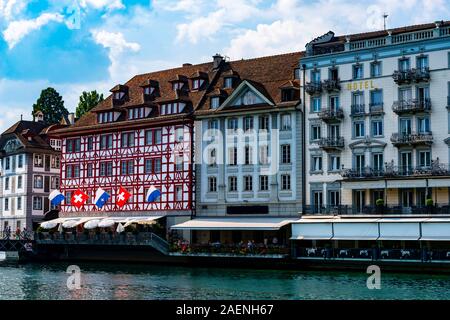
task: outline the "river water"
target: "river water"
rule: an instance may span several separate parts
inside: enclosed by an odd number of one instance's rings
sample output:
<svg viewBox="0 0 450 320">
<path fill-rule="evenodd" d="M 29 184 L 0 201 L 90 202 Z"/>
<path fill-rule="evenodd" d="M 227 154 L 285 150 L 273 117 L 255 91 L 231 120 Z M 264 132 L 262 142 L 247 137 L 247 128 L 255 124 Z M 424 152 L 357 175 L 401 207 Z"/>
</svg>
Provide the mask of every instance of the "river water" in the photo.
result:
<svg viewBox="0 0 450 320">
<path fill-rule="evenodd" d="M 185 300 L 198 299 L 299 299 L 303 300 L 330 299 L 344 300 L 349 299 L 450 299 L 450 276 L 440 275 L 397 274 L 385 273 L 381 274 L 381 290 L 369 290 L 366 285 L 368 275 L 364 273 L 270 270 L 226 269 L 193 268 L 168 266 L 78 263 L 81 270 L 81 289 L 72 291 L 67 288 L 67 280 L 69 276 L 66 271 L 69 264 L 58 263 L 45 265 L 29 264 L 17 266 L 0 266 L 0 300 L 11 299 L 29 300 L 66 299 L 163 299 L 181 299 Z"/>
</svg>

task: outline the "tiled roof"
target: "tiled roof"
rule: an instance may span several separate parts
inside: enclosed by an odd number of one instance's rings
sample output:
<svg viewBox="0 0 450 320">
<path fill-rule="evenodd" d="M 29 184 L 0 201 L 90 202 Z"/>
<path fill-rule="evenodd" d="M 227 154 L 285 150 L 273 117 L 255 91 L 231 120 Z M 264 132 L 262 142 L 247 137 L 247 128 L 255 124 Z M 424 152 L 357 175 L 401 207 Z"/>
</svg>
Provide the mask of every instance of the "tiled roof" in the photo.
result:
<svg viewBox="0 0 450 320">
<path fill-rule="evenodd" d="M 247 80 L 265 96 L 276 104 L 281 102 L 281 92 L 280 87 L 288 81 L 294 80 L 294 71 L 298 66 L 299 60 L 303 53 L 291 53 L 267 57 L 229 62 L 223 62 L 219 69 L 214 69 L 213 62 L 194 65 L 184 65 L 183 67 L 137 75 L 121 86 L 116 86 L 112 89 L 123 88 L 125 85 L 128 89 L 128 94 L 122 104 L 113 106 L 112 95 L 109 96 L 92 110 L 84 115 L 73 125 L 69 128 L 59 130 L 58 133 L 70 132 L 88 129 L 99 128 L 106 126 L 97 124 L 97 118 L 96 113 L 108 110 L 124 110 L 133 106 L 150 105 L 156 105 L 173 101 L 185 101 L 188 105 L 186 112 L 209 109 L 210 94 L 219 93 L 228 96 L 232 94 L 233 89 L 222 89 L 223 83 L 223 77 L 231 75 L 239 75 L 238 81 Z M 192 78 L 199 76 L 207 80 L 206 90 L 180 91 L 173 90 L 171 81 Z M 144 101 L 142 85 L 158 83 L 158 90 L 151 101 Z M 152 116 L 142 121 L 155 122 L 153 111 Z M 107 123 L 109 127 L 122 126 L 118 123 Z M 190 87 L 192 82 L 188 81 L 185 86 Z M 168 117 L 157 117 L 163 121 Z M 133 120 L 126 123 L 136 123 L 137 120 Z"/>
<path fill-rule="evenodd" d="M 0 140 L 0 145 L 3 145 L 3 141 L 13 135 L 20 140 L 23 145 L 28 148 L 52 149 L 46 139 L 47 137 L 48 131 L 52 130 L 52 128 L 56 128 L 54 125 L 49 127 L 43 122 L 38 122 L 22 120 L 16 123 L 8 129 L 2 133 Z"/>
</svg>

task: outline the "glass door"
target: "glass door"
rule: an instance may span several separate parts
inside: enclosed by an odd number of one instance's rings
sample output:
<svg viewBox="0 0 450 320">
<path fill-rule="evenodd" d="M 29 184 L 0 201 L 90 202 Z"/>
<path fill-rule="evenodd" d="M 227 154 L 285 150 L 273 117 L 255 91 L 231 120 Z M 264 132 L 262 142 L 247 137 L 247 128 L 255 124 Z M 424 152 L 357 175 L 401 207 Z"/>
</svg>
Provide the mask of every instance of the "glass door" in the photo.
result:
<svg viewBox="0 0 450 320">
<path fill-rule="evenodd" d="M 401 203 L 403 208 L 408 210 L 405 211 L 409 211 L 409 207 L 410 209 L 413 205 L 413 191 L 411 190 L 402 190 L 401 193 Z"/>
<path fill-rule="evenodd" d="M 411 119 L 406 118 L 402 118 L 401 120 L 400 118 L 400 132 L 402 136 L 409 135 L 412 133 L 412 126 Z"/>
<path fill-rule="evenodd" d="M 401 166 L 400 170 L 402 174 L 403 175 L 410 175 L 412 172 L 412 152 L 402 152 L 401 155 L 401 162 L 400 160 Z"/>
<path fill-rule="evenodd" d="M 364 190 L 359 190 L 355 191 L 355 207 L 356 213 L 364 213 L 364 210 L 366 206 L 365 196 L 366 194 Z"/>
<path fill-rule="evenodd" d="M 356 155 L 355 158 L 355 167 L 358 174 L 359 175 L 361 176 L 363 174 L 365 166 L 365 156 L 363 155 Z"/>
<path fill-rule="evenodd" d="M 322 213 L 323 199 L 323 192 L 321 191 L 315 191 L 313 194 L 314 200 L 314 207 L 313 212 L 316 213 Z"/>
<path fill-rule="evenodd" d="M 328 137 L 334 140 L 340 137 L 340 129 L 339 125 L 330 125 L 328 128 Z"/>
</svg>

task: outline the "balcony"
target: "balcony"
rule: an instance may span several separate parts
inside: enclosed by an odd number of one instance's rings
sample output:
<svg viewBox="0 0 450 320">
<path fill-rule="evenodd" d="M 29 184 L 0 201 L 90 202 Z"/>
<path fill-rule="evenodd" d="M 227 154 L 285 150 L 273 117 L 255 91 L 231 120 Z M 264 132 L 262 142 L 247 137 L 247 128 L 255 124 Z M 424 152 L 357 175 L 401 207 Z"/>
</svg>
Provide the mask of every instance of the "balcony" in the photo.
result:
<svg viewBox="0 0 450 320">
<path fill-rule="evenodd" d="M 325 150 L 326 151 L 338 151 L 342 150 L 345 146 L 345 141 L 343 137 L 328 137 L 326 138 L 322 138 L 318 143 L 319 147 Z"/>
<path fill-rule="evenodd" d="M 322 85 L 323 89 L 329 92 L 337 92 L 341 90 L 341 88 L 340 79 L 335 80 L 331 80 L 331 79 L 329 80 L 324 80 Z"/>
<path fill-rule="evenodd" d="M 409 84 L 413 83 L 428 82 L 430 79 L 430 72 L 428 67 L 425 68 L 411 69 L 399 71 L 395 71 L 392 76 L 394 80 L 394 82 L 398 84 L 399 85 Z"/>
<path fill-rule="evenodd" d="M 331 215 L 335 216 L 356 215 L 389 215 L 393 216 L 400 215 L 450 215 L 450 206 L 445 203 L 441 204 L 436 204 L 432 207 L 420 206 L 405 207 L 400 205 L 383 205 L 385 206 L 368 205 L 360 207 L 348 205 L 320 205 L 322 206 L 311 205 L 303 207 L 303 216 L 314 215 L 324 215 L 328 216 Z"/>
<path fill-rule="evenodd" d="M 342 109 L 333 109 L 329 108 L 321 111 L 318 115 L 319 119 L 327 123 L 339 122 L 344 118 L 344 114 Z"/>
<path fill-rule="evenodd" d="M 421 112 L 431 112 L 431 100 L 429 99 L 414 99 L 410 100 L 405 100 L 395 101 L 392 108 L 395 113 L 399 115 L 406 114 L 411 114 Z"/>
<path fill-rule="evenodd" d="M 369 106 L 369 111 L 371 115 L 382 114 L 384 113 L 384 104 L 382 103 L 371 103 Z"/>
<path fill-rule="evenodd" d="M 321 94 L 323 89 L 322 86 L 323 85 L 319 82 L 308 82 L 305 87 L 305 91 L 310 95 Z"/>
<path fill-rule="evenodd" d="M 406 146 L 431 145 L 433 142 L 433 137 L 432 132 L 427 132 L 429 133 L 411 133 L 407 134 L 399 133 L 394 133 L 391 138 L 391 142 L 392 142 L 394 146 L 399 147 Z"/>
<path fill-rule="evenodd" d="M 364 116 L 365 114 L 365 104 L 359 104 L 357 105 L 352 105 L 351 108 L 351 116 L 353 117 L 360 116 Z"/>
</svg>

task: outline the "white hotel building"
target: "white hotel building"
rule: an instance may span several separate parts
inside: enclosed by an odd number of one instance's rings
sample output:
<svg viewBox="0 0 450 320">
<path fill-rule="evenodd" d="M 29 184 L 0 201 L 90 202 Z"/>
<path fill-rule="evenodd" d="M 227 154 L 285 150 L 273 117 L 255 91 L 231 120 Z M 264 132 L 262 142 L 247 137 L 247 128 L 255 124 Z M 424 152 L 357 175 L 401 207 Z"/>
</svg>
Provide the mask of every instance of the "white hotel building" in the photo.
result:
<svg viewBox="0 0 450 320">
<path fill-rule="evenodd" d="M 450 195 L 450 115 L 450 23 L 449 21 L 339 37 L 330 32 L 310 42 L 306 48 L 306 55 L 300 60 L 301 72 L 301 95 L 305 104 L 306 131 L 305 202 L 304 214 L 320 214 L 373 213 L 383 205 L 383 213 L 419 213 L 433 200 L 435 213 L 449 213 Z"/>
</svg>

